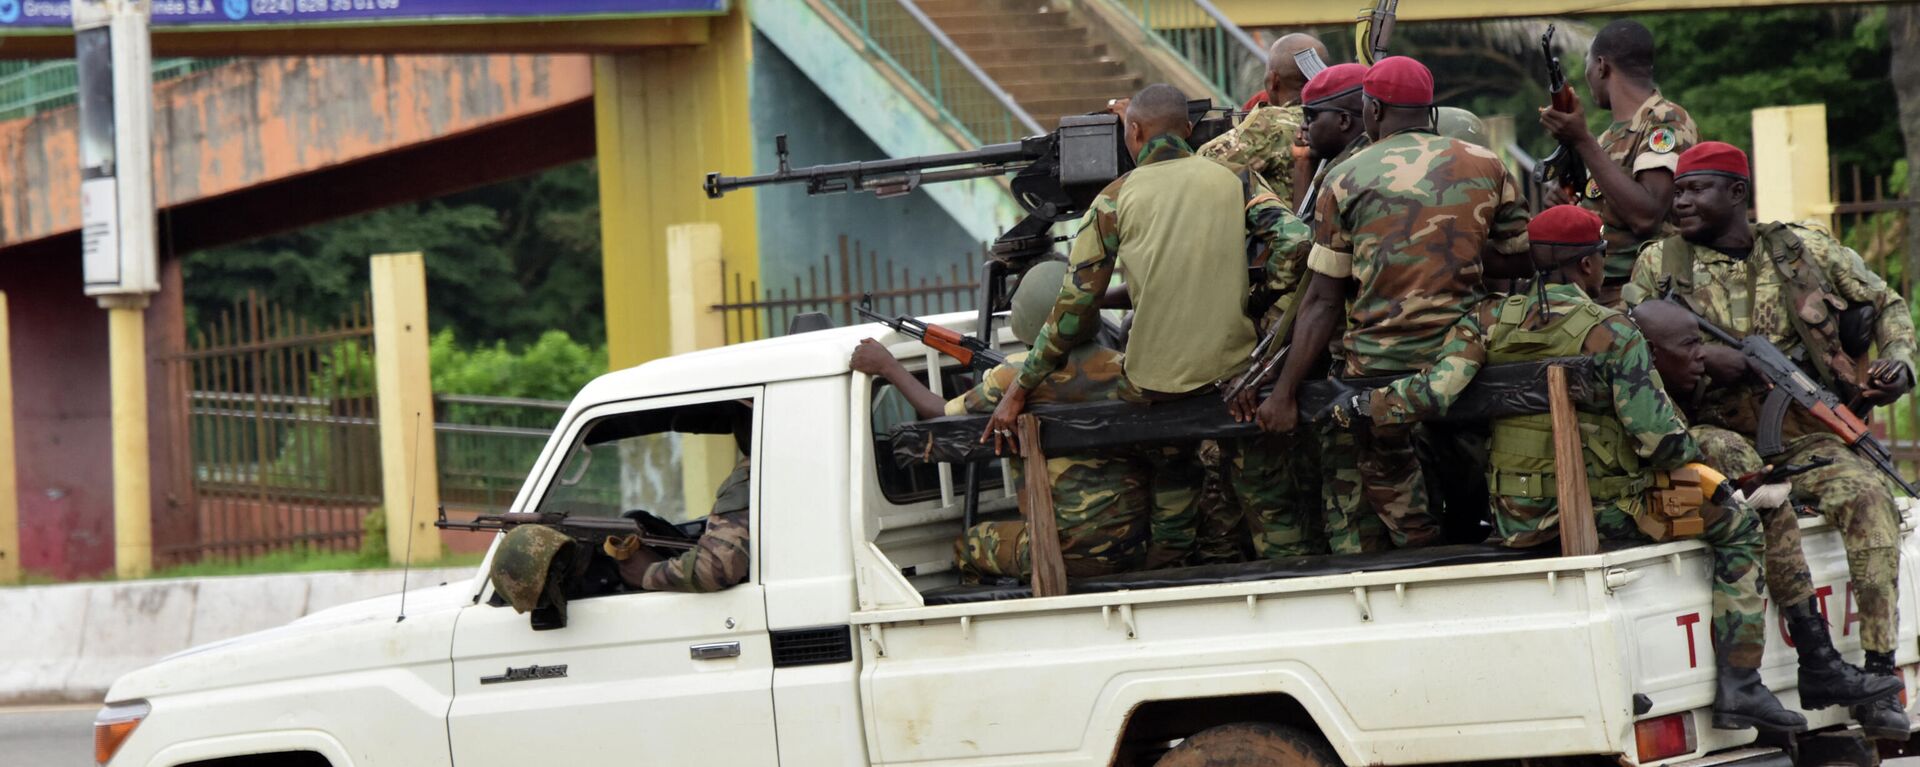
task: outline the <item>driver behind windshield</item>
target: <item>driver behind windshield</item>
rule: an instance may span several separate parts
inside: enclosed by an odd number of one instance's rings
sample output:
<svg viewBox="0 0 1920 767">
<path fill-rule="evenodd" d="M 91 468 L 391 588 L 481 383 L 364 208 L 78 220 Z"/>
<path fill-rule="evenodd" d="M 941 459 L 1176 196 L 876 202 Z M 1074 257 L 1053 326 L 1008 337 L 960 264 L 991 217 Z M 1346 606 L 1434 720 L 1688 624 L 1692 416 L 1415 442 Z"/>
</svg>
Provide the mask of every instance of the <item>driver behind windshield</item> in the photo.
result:
<svg viewBox="0 0 1920 767">
<path fill-rule="evenodd" d="M 752 410 L 750 405 L 743 403 L 733 415 L 733 433 L 741 455 L 735 467 L 720 485 L 705 527 L 694 548 L 669 558 L 642 544 L 637 535 L 609 538 L 604 545 L 605 553 L 617 562 L 621 579 L 628 587 L 646 590 L 704 593 L 725 590 L 745 580 L 749 566 L 749 535 L 748 520 Z"/>
</svg>

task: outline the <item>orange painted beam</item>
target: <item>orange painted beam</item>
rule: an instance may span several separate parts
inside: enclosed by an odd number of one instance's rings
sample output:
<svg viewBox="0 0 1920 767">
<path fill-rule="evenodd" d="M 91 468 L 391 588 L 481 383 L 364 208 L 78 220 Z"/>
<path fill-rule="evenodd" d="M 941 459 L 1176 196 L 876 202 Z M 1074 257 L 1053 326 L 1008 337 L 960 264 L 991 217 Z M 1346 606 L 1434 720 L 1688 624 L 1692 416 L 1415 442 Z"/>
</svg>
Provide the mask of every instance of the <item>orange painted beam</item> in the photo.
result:
<svg viewBox="0 0 1920 767">
<path fill-rule="evenodd" d="M 166 209 L 360 161 L 588 102 L 594 93 L 590 60 L 583 56 L 388 56 L 343 58 L 250 59 L 157 85 L 155 97 L 156 203 Z M 76 114 L 71 107 L 0 124 L 0 249 L 77 230 L 80 220 Z M 302 200 L 290 197 L 281 204 L 300 207 Z"/>
<path fill-rule="evenodd" d="M 202 30 L 158 29 L 153 32 L 153 54 L 159 57 L 295 56 L 395 54 L 537 53 L 622 53 L 651 47 L 704 44 L 710 39 L 708 17 L 675 17 L 531 22 L 494 22 L 439 24 L 416 23 L 375 26 L 324 25 L 307 27 L 230 30 Z M 70 58 L 75 54 L 71 34 L 24 32 L 0 36 L 0 59 Z"/>
</svg>

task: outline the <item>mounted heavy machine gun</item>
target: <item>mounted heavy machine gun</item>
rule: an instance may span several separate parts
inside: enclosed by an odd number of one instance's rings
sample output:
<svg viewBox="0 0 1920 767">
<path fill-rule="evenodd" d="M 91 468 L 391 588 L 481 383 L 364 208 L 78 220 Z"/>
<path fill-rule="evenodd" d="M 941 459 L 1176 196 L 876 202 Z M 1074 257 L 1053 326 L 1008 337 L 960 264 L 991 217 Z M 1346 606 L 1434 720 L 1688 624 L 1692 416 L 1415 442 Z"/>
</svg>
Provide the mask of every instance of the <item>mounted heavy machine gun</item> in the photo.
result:
<svg viewBox="0 0 1920 767">
<path fill-rule="evenodd" d="M 785 134 L 776 137 L 777 168 L 774 173 L 737 177 L 708 173 L 703 186 L 709 199 L 740 188 L 803 183 L 809 195 L 866 191 L 885 198 L 910 193 L 924 184 L 1011 175 L 1009 187 L 1026 216 L 995 240 L 982 270 L 975 339 L 991 348 L 993 316 L 1010 308 L 1010 283 L 1054 251 L 1053 225 L 1079 219 L 1108 184 L 1134 167 L 1134 159 L 1126 147 L 1122 119 L 1110 113 L 1064 116 L 1054 132 L 965 151 L 904 158 L 791 167 Z M 1189 141 L 1196 147 L 1232 127 L 1223 109 L 1203 99 L 1188 102 L 1189 121 L 1195 124 Z M 977 512 L 979 484 L 977 465 L 969 465 L 964 507 L 964 522 L 970 527 Z"/>
</svg>

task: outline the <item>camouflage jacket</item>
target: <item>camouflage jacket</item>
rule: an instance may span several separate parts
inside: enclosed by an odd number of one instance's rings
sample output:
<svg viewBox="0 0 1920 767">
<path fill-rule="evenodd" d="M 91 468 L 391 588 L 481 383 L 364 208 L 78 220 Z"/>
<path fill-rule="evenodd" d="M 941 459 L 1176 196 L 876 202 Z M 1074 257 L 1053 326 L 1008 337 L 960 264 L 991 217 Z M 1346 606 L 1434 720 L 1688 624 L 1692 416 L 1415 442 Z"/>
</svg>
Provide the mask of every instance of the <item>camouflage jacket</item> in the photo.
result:
<svg viewBox="0 0 1920 767">
<path fill-rule="evenodd" d="M 1597 139 L 1601 148 L 1633 177 L 1644 171 L 1659 169 L 1676 170 L 1678 155 L 1698 143 L 1698 132 L 1689 114 L 1678 105 L 1666 99 L 1657 91 L 1638 108 L 1630 120 L 1613 122 Z M 1603 237 L 1607 243 L 1606 277 L 1610 280 L 1625 280 L 1629 275 L 1640 246 L 1647 241 L 1635 235 L 1614 212 L 1595 181 L 1590 177 L 1579 205 L 1597 214 L 1603 221 Z M 1674 234 L 1673 224 L 1669 221 L 1662 224 L 1655 240 Z"/>
<path fill-rule="evenodd" d="M 1144 168 L 1162 162 L 1178 162 L 1193 156 L 1190 148 L 1179 138 L 1165 134 L 1150 140 L 1140 153 L 1137 169 L 1111 182 L 1091 205 L 1070 253 L 1071 269 L 1053 311 L 1039 332 L 1017 378 L 1020 386 L 1030 391 L 1061 365 L 1069 350 L 1092 340 L 1101 325 L 1096 306 L 1117 269 L 1132 259 L 1177 258 L 1187 263 L 1221 263 L 1229 273 L 1219 275 L 1237 301 L 1233 307 L 1149 306 L 1150 285 L 1165 279 L 1191 279 L 1194 275 L 1159 277 L 1144 271 L 1127 273 L 1127 285 L 1134 298 L 1136 316 L 1129 352 L 1145 337 L 1174 330 L 1208 339 L 1231 337 L 1244 341 L 1243 348 L 1229 349 L 1222 355 L 1243 366 L 1253 341 L 1252 323 L 1242 314 L 1247 286 L 1244 235 L 1256 235 L 1274 256 L 1268 260 L 1269 278 L 1286 260 L 1311 247 L 1312 233 L 1257 176 L 1241 186 L 1241 210 L 1207 210 L 1205 219 L 1170 221 L 1123 221 L 1122 189 Z M 1170 226 L 1196 232 L 1234 231 L 1232 252 L 1172 253 L 1136 253 L 1143 231 Z M 1135 364 L 1154 364 L 1156 371 L 1214 382 L 1238 370 L 1161 371 L 1162 361 L 1135 354 L 1128 360 L 1130 377 Z M 1191 324 L 1180 328 L 1156 328 L 1154 323 L 1175 321 L 1176 314 Z M 1170 312 L 1167 318 L 1153 316 L 1156 308 Z M 1178 392 L 1187 390 L 1163 385 L 1161 391 Z M 1186 190 L 1166 190 L 1176 198 Z"/>
<path fill-rule="evenodd" d="M 1293 149 L 1304 120 L 1302 107 L 1296 102 L 1281 106 L 1263 105 L 1255 108 L 1230 130 L 1201 146 L 1197 152 L 1201 156 L 1238 168 L 1244 168 L 1260 175 L 1268 184 L 1284 206 L 1294 208 L 1292 198 L 1295 157 Z"/>
<path fill-rule="evenodd" d="M 1819 378 L 1811 350 L 1794 325 L 1788 279 L 1777 266 L 1760 227 L 1756 227 L 1753 250 L 1741 258 L 1672 238 L 1676 247 L 1684 242 L 1692 264 L 1690 279 L 1664 280 L 1666 239 L 1644 245 L 1636 262 L 1631 283 L 1623 289 L 1623 296 L 1631 305 L 1661 295 L 1669 283 L 1702 317 L 1737 336 L 1761 335 Z M 1809 296 L 1799 315 L 1813 333 L 1838 323 L 1834 316 L 1849 303 L 1872 303 L 1879 311 L 1874 337 L 1880 358 L 1900 361 L 1912 369 L 1916 342 L 1914 326 L 1905 300 L 1866 265 L 1859 255 L 1820 228 L 1793 224 L 1787 228 L 1801 242 L 1802 263 L 1817 270 L 1836 295 Z M 1702 421 L 1752 435 L 1757 425 L 1757 407 L 1764 394 L 1757 382 L 1716 388 L 1701 399 L 1699 410 Z M 1834 377 L 1847 385 L 1858 381 L 1850 362 L 1842 358 L 1827 363 Z"/>
<path fill-rule="evenodd" d="M 1387 374 L 1421 370 L 1436 360 L 1450 330 L 1484 295 L 1481 282 L 1483 246 L 1504 254 L 1526 254 L 1528 214 L 1516 183 L 1495 154 L 1481 147 L 1419 129 L 1391 135 L 1356 153 L 1329 173 L 1314 216 L 1317 238 L 1307 264 L 1313 271 L 1337 279 L 1353 278 L 1358 284 L 1342 343 L 1349 375 Z"/>
<path fill-rule="evenodd" d="M 1495 294 L 1478 303 L 1451 328 L 1443 340 L 1433 363 L 1386 386 L 1374 390 L 1371 399 L 1371 416 L 1376 424 L 1410 423 L 1444 415 L 1487 361 L 1486 333 L 1495 320 L 1501 297 Z"/>
<path fill-rule="evenodd" d="M 748 574 L 750 555 L 747 506 L 751 475 L 749 458 L 742 457 L 716 493 L 716 502 L 707 519 L 706 528 L 693 549 L 648 566 L 641 579 L 641 588 L 651 591 L 711 592 L 724 590 L 745 580 Z"/>
<path fill-rule="evenodd" d="M 1267 271 L 1269 288 L 1278 298 L 1261 322 L 1260 328 L 1263 332 L 1275 326 L 1287 312 L 1291 312 L 1299 294 L 1299 286 L 1306 273 L 1308 249 L 1304 249 L 1291 258 L 1270 259 Z M 1320 164 L 1309 186 L 1315 197 L 1325 196 L 1325 180 L 1330 171 L 1371 144 L 1363 131 L 1341 153 Z M 1339 340 L 1336 336 L 1331 345 L 1337 348 Z M 1297 204 L 1293 208 L 1298 210 L 1302 207 Z"/>
<path fill-rule="evenodd" d="M 1649 345 L 1640 331 L 1625 315 L 1611 314 L 1586 333 L 1581 352 L 1592 358 L 1609 395 L 1606 400 L 1575 403 L 1583 412 L 1617 417 L 1645 470 L 1670 470 L 1700 459 L 1700 450 L 1655 370 Z M 1502 536 L 1509 546 L 1532 546 L 1557 536 L 1557 498 L 1549 496 L 1541 497 L 1498 496 L 1495 522 Z M 1547 305 L 1558 316 L 1595 303 L 1578 287 L 1564 283 L 1546 287 Z M 1529 308 L 1526 322 L 1538 322 L 1540 304 L 1536 299 Z"/>
</svg>

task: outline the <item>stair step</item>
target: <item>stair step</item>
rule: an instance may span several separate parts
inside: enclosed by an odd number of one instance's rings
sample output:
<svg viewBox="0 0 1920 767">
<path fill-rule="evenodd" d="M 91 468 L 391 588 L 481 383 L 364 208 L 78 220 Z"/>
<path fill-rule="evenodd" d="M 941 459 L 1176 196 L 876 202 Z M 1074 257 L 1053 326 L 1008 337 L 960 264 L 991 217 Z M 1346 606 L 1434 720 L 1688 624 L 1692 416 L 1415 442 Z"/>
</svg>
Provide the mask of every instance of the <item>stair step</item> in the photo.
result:
<svg viewBox="0 0 1920 767">
<path fill-rule="evenodd" d="M 1011 82 L 999 83 L 1016 101 L 1024 105 L 1050 99 L 1099 97 L 1105 99 L 1126 97 L 1138 91 L 1144 84 L 1139 77 L 1123 76 L 1103 78 L 1047 81 Z"/>
<path fill-rule="evenodd" d="M 995 47 L 1081 46 L 1089 43 L 1086 31 L 1080 28 L 1046 29 L 1005 28 L 989 31 L 948 32 L 949 38 L 971 55 L 973 50 Z"/>
<path fill-rule="evenodd" d="M 1059 32 L 1069 28 L 1080 29 L 1068 15 L 1063 13 L 1026 13 L 968 12 L 943 15 L 931 15 L 932 20 L 948 35 L 977 32 L 995 33 L 1012 29 L 1037 31 L 1048 30 Z"/>
<path fill-rule="evenodd" d="M 1033 13 L 1047 7 L 1048 3 L 1036 0 L 917 0 L 916 5 L 926 14 L 933 17 L 946 15 L 994 11 L 1006 13 Z"/>
<path fill-rule="evenodd" d="M 1104 42 L 1073 46 L 991 46 L 967 50 L 968 55 L 984 66 L 990 62 L 1001 63 L 1043 63 L 1055 65 L 1068 64 L 1073 66 L 1073 74 L 1079 74 L 1077 67 L 1083 63 L 1110 60 L 1108 47 Z"/>
<path fill-rule="evenodd" d="M 991 78 L 997 82 L 1014 82 L 1031 81 L 1059 75 L 1061 71 L 1060 62 L 1052 61 L 1036 62 L 1007 57 L 970 54 Z M 1087 60 L 1070 60 L 1073 74 L 1078 77 L 1115 77 L 1131 74 L 1123 63 L 1109 59 L 1102 58 Z"/>
<path fill-rule="evenodd" d="M 1130 96 L 1132 93 L 1103 94 L 1091 93 L 1080 96 L 1019 100 L 1020 105 L 1040 122 L 1043 128 L 1051 129 L 1056 126 L 1059 115 L 1085 114 L 1096 112 L 1105 108 L 1109 99 L 1119 96 Z"/>
</svg>

